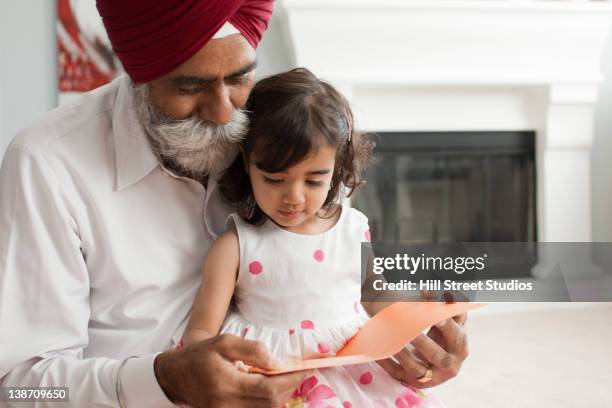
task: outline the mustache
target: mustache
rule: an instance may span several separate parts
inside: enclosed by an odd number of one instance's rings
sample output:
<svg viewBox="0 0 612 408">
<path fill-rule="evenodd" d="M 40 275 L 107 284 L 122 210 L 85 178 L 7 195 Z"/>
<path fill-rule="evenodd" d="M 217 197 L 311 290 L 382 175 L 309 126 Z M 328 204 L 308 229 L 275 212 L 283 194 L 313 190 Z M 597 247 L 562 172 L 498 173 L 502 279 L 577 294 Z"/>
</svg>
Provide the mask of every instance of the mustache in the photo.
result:
<svg viewBox="0 0 612 408">
<path fill-rule="evenodd" d="M 181 151 L 181 150 L 204 149 L 215 143 L 224 143 L 235 144 L 242 141 L 248 128 L 248 116 L 245 110 L 237 109 L 233 111 L 230 122 L 222 125 L 207 121 L 199 117 L 195 116 L 179 120 L 168 117 L 162 113 L 158 112 L 150 116 L 149 126 L 154 128 L 156 133 L 164 136 L 160 141 L 170 143 L 165 143 L 166 147 L 172 150 Z"/>
<path fill-rule="evenodd" d="M 149 97 L 146 85 L 135 85 L 133 89 L 133 104 L 138 120 L 149 140 L 152 150 L 165 165 L 176 170 L 183 175 L 197 177 L 208 174 L 217 169 L 226 165 L 225 161 L 235 156 L 238 144 L 243 140 L 248 129 L 249 121 L 247 111 L 240 109 L 235 109 L 230 120 L 227 124 L 217 124 L 203 119 L 196 115 L 183 119 L 175 119 L 165 114 L 155 107 Z"/>
</svg>

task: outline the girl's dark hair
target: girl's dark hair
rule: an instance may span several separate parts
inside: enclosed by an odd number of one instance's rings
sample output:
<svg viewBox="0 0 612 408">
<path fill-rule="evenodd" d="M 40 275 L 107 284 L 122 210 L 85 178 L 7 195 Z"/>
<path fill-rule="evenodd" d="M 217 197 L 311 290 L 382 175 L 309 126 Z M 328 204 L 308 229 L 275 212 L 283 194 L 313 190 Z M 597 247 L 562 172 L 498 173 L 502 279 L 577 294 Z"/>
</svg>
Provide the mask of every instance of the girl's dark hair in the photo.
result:
<svg viewBox="0 0 612 408">
<path fill-rule="evenodd" d="M 269 173 L 284 171 L 303 160 L 312 152 L 325 145 L 336 148 L 335 165 L 331 188 L 322 207 L 328 210 L 335 208 L 345 185 L 349 196 L 363 183 L 362 173 L 371 156 L 374 144 L 368 136 L 354 130 L 353 117 L 347 100 L 329 84 L 319 79 L 305 68 L 298 68 L 263 79 L 254 86 L 246 105 L 250 121 L 249 130 L 241 144 L 244 156 L 248 158 L 254 153 L 257 159 L 257 167 Z M 233 206 L 244 221 L 259 226 L 265 221 L 265 215 L 256 203 L 242 155 L 238 156 L 219 181 L 219 190 L 224 201 Z"/>
</svg>

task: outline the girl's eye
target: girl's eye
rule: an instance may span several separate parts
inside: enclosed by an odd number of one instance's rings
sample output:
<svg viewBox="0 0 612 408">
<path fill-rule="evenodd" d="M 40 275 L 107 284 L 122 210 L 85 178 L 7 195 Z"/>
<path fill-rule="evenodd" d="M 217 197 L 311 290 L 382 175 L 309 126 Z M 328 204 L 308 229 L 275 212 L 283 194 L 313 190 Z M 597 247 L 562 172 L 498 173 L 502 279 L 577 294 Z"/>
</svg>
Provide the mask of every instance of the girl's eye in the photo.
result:
<svg viewBox="0 0 612 408">
<path fill-rule="evenodd" d="M 312 186 L 322 186 L 323 184 L 323 182 L 322 181 L 314 180 L 306 180 L 306 183 Z"/>
<path fill-rule="evenodd" d="M 264 176 L 264 180 L 266 183 L 273 184 L 277 184 L 282 182 L 284 180 L 280 179 L 278 179 L 267 177 L 269 176 Z"/>
</svg>

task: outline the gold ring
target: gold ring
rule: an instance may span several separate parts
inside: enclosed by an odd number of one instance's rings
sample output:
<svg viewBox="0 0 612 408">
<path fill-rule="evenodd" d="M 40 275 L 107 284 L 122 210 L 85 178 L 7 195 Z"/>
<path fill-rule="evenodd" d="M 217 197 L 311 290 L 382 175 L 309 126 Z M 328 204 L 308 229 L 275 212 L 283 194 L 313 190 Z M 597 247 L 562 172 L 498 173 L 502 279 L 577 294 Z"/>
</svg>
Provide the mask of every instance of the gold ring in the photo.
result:
<svg viewBox="0 0 612 408">
<path fill-rule="evenodd" d="M 426 372 L 420 377 L 415 380 L 419 382 L 420 383 L 426 383 L 430 381 L 433 377 L 433 369 L 432 371 L 431 367 L 427 367 Z"/>
</svg>

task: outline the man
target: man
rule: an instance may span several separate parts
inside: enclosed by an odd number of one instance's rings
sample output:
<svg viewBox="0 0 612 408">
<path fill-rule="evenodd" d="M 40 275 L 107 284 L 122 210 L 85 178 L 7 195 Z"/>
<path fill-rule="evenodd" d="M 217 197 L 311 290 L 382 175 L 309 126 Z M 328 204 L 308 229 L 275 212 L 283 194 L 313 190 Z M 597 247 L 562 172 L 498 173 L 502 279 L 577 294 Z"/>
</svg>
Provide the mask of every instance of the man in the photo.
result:
<svg viewBox="0 0 612 408">
<path fill-rule="evenodd" d="M 281 407 L 307 374 L 301 373 L 272 377 L 243 373 L 233 363 L 239 359 L 264 368 L 274 365 L 259 343 L 225 335 L 178 351 L 164 351 L 176 348 L 199 284 L 200 270 L 209 245 L 223 229 L 227 211 L 216 191 L 217 176 L 235 153 L 235 145 L 247 124 L 242 109 L 253 84 L 256 48 L 272 12 L 271 0 L 166 0 L 162 2 L 99 0 L 98 5 L 114 49 L 129 75 L 84 96 L 74 104 L 54 110 L 35 125 L 19 133 L 7 151 L 0 174 L 0 387 L 55 386 L 69 387 L 71 407 L 108 406 L 153 407 L 187 403 L 195 407 Z M 465 337 L 461 325 L 449 320 L 445 326 L 414 342 L 421 358 L 407 351 L 398 355 L 399 362 L 382 362 L 383 366 L 403 381 L 420 386 L 432 386 L 454 376 L 465 356 Z"/>
</svg>

